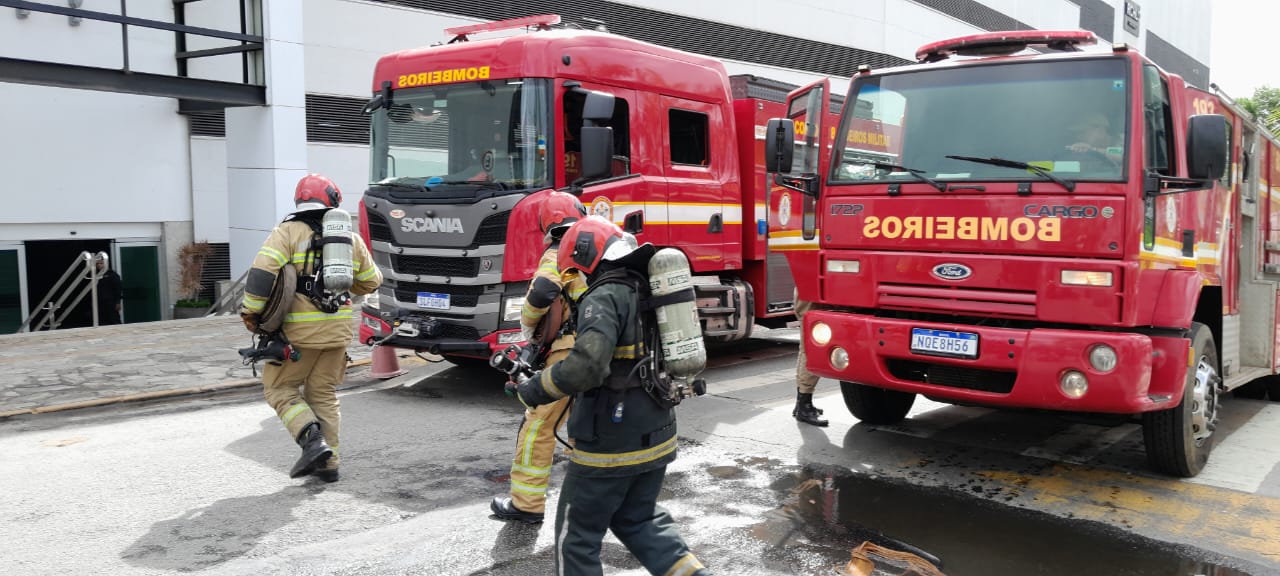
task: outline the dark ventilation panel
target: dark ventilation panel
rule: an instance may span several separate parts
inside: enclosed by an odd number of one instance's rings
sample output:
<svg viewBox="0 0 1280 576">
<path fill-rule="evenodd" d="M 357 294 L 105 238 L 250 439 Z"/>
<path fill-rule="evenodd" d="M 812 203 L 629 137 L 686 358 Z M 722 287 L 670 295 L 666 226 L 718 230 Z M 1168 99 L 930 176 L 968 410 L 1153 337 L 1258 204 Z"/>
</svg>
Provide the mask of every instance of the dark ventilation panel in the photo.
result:
<svg viewBox="0 0 1280 576">
<path fill-rule="evenodd" d="M 821 42 L 601 0 L 495 0 L 474 3 L 461 3 L 454 0 L 373 0 L 381 3 L 489 20 L 500 20 L 540 14 L 559 14 L 567 22 L 586 22 L 588 18 L 603 21 L 610 32 L 646 42 L 715 57 L 801 70 L 834 76 L 851 77 L 862 64 L 878 68 L 907 64 L 911 61 L 887 54 Z M 423 40 L 424 45 L 443 39 L 443 31 L 435 31 L 436 35 Z"/>
</svg>

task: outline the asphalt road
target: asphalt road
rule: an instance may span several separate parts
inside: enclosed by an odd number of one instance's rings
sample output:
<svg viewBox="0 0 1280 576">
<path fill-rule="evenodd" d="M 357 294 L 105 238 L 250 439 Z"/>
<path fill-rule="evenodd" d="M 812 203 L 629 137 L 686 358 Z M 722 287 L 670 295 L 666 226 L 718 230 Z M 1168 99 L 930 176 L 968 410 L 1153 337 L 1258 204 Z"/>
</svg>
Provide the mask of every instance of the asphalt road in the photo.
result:
<svg viewBox="0 0 1280 576">
<path fill-rule="evenodd" d="M 904 541 L 941 557 L 947 574 L 1280 574 L 1280 425 L 1280 405 L 1232 399 L 1210 469 L 1192 482 L 1162 478 L 1146 471 L 1137 426 L 1103 427 L 1044 415 L 1006 413 L 918 401 L 911 419 L 897 427 L 873 427 L 857 423 L 844 408 L 836 384 L 824 381 L 816 402 L 833 422 L 825 430 L 797 424 L 792 418 L 794 345 L 759 341 L 717 352 L 706 375 L 711 393 L 680 406 L 681 456 L 670 469 L 663 500 L 692 548 L 718 574 L 832 574 L 861 540 Z M 470 371 L 445 365 L 429 365 L 388 383 L 352 380 L 343 397 L 343 480 L 332 485 L 286 478 L 297 451 L 270 410 L 252 393 L 12 418 L 0 423 L 0 563 L 6 574 L 166 574 L 195 571 L 211 574 L 541 574 L 550 572 L 552 526 L 511 525 L 488 518 L 488 500 L 503 492 L 521 406 L 501 393 L 500 380 L 486 371 Z M 605 573 L 633 575 L 645 573 L 612 536 L 604 548 Z M 553 494 L 562 481 L 562 464 L 552 477 Z"/>
</svg>

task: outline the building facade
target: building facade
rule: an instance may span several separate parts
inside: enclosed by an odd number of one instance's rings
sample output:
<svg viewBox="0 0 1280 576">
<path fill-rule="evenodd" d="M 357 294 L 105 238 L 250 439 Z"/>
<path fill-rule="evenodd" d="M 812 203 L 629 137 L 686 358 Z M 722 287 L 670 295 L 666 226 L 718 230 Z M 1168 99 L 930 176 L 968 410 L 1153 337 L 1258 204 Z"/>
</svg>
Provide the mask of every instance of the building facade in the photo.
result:
<svg viewBox="0 0 1280 576">
<path fill-rule="evenodd" d="M 41 1 L 50 10 L 8 7 L 0 0 L 0 187 L 6 209 L 0 212 L 0 333 L 16 331 L 81 251 L 106 252 L 125 283 L 125 322 L 170 318 L 175 301 L 194 296 L 213 297 L 215 283 L 239 278 L 270 229 L 292 209 L 292 184 L 307 171 L 328 174 L 344 189 L 343 207 L 356 214 L 368 174 L 368 125 L 360 110 L 370 96 L 373 65 L 385 53 L 444 41 L 447 27 L 536 14 L 560 14 L 566 22 L 720 58 L 730 70 L 800 85 L 826 75 L 841 89 L 860 64 L 882 67 L 910 62 L 918 46 L 944 38 L 1004 29 L 1088 29 L 1107 42 L 1126 42 L 1195 85 L 1208 87 L 1210 0 L 761 0 L 532 0 L 465 3 L 445 0 L 204 0 L 182 3 L 133 0 L 123 16 L 119 0 Z M 198 295 L 179 292 L 183 246 L 207 242 L 211 250 L 202 265 L 204 287 Z"/>
</svg>

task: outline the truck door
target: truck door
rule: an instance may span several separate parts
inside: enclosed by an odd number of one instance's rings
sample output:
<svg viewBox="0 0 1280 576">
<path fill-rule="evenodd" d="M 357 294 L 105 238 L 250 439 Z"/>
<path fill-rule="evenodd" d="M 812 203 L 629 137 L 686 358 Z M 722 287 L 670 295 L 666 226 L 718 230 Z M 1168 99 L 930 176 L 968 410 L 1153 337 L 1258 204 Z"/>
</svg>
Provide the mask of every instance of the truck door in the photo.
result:
<svg viewBox="0 0 1280 576">
<path fill-rule="evenodd" d="M 796 141 L 791 175 L 808 182 L 807 191 L 802 192 L 771 184 L 769 190 L 769 249 L 787 251 L 793 281 L 801 299 L 813 301 L 818 300 L 818 246 L 819 242 L 818 191 L 830 165 L 830 144 L 836 126 L 828 120 L 830 82 L 826 78 L 790 92 L 786 104 L 787 118 L 793 122 Z M 770 303 L 774 298 L 774 274 L 770 273 Z"/>
<path fill-rule="evenodd" d="M 557 149 L 563 163 L 566 185 L 575 181 L 579 175 L 580 149 L 577 144 L 582 123 L 586 90 L 601 92 L 614 96 L 613 116 L 606 124 L 613 129 L 614 140 L 611 173 L 607 177 L 587 183 L 583 186 L 580 199 L 590 213 L 602 216 L 620 225 L 629 214 L 640 213 L 647 222 L 655 219 L 658 208 L 665 212 L 665 187 L 659 179 L 643 176 L 654 172 L 647 165 L 649 156 L 637 147 L 633 133 L 640 130 L 643 123 L 638 120 L 637 113 L 641 106 L 634 91 L 608 86 L 581 82 L 579 87 L 570 88 L 561 93 L 559 106 L 562 130 Z M 637 237 L 640 242 L 650 242 L 660 246 L 665 245 L 666 226 L 646 225 Z"/>
<path fill-rule="evenodd" d="M 741 223 L 740 192 L 737 178 L 731 178 L 731 171 L 738 169 L 734 163 L 732 130 L 728 128 L 719 106 L 680 98 L 661 96 L 659 109 L 663 111 L 664 139 L 662 164 L 668 192 L 667 213 L 671 244 L 684 250 L 695 273 L 724 269 L 726 238 L 741 238 Z M 714 137 L 712 127 L 718 127 L 718 136 Z"/>
</svg>

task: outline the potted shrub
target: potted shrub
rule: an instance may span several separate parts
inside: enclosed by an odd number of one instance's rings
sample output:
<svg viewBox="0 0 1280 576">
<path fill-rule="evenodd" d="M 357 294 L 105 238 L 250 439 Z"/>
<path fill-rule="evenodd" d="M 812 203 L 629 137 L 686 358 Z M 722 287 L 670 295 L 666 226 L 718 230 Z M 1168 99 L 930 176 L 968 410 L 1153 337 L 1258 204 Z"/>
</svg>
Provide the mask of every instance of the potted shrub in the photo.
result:
<svg viewBox="0 0 1280 576">
<path fill-rule="evenodd" d="M 180 249 L 178 255 L 180 276 L 179 281 L 179 299 L 174 303 L 173 319 L 203 317 L 212 303 L 209 299 L 201 298 L 200 293 L 203 287 L 202 280 L 204 264 L 211 250 L 208 242 L 193 242 L 185 245 Z"/>
</svg>

